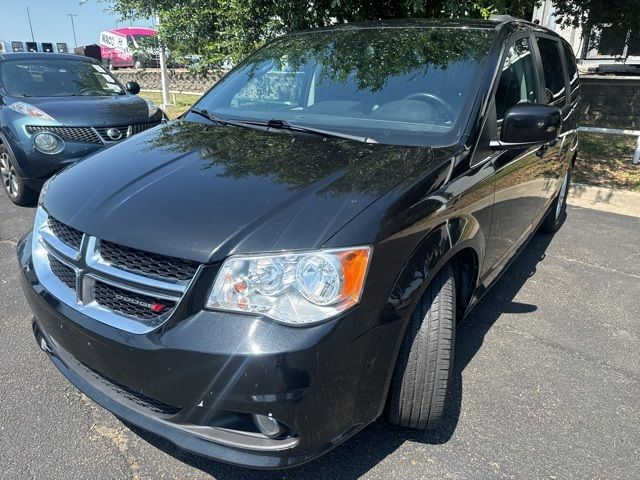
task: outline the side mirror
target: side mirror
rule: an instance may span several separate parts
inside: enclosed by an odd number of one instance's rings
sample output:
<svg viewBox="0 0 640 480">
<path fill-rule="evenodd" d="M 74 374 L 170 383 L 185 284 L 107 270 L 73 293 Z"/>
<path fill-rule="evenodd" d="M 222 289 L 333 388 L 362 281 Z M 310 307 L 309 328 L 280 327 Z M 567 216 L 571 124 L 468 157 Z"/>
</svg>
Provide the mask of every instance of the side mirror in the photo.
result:
<svg viewBox="0 0 640 480">
<path fill-rule="evenodd" d="M 126 83 L 126 90 L 135 95 L 137 95 L 140 91 L 140 86 L 137 82 L 133 81 L 131 81 Z"/>
<path fill-rule="evenodd" d="M 559 108 L 547 105 L 539 104 L 524 103 L 515 105 L 506 112 L 502 125 L 500 139 L 491 142 L 491 147 L 495 149 L 503 149 L 521 148 L 549 143 L 557 139 L 562 127 L 562 114 Z"/>
</svg>

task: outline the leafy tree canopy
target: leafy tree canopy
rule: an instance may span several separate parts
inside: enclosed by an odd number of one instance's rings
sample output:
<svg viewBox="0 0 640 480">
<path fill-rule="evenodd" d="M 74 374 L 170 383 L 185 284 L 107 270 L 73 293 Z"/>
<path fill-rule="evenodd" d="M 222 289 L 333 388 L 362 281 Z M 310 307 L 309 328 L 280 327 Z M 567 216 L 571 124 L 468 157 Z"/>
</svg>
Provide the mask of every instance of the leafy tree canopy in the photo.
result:
<svg viewBox="0 0 640 480">
<path fill-rule="evenodd" d="M 201 54 L 205 66 L 214 65 L 225 60 L 238 61 L 265 41 L 283 33 L 328 25 L 335 23 L 411 17 L 468 17 L 485 18 L 494 13 L 507 14 L 522 18 L 531 18 L 533 7 L 541 0 L 101 0 L 110 4 L 111 10 L 125 19 L 156 16 L 161 17 L 160 36 L 175 54 Z M 593 25 L 604 23 L 611 24 L 625 34 L 629 31 L 640 32 L 640 0 L 553 0 L 557 19 L 564 25 L 580 26 L 589 32 Z"/>
<path fill-rule="evenodd" d="M 609 24 L 619 30 L 626 32 L 630 31 L 640 33 L 640 1 L 636 0 L 554 0 L 555 13 L 563 25 L 570 26 L 582 27 L 586 30 L 590 30 L 593 25 L 602 24 Z"/>
<path fill-rule="evenodd" d="M 204 65 L 214 65 L 225 60 L 238 61 L 267 40 L 284 33 L 338 23 L 398 18 L 427 17 L 465 17 L 485 18 L 494 13 L 506 13 L 521 17 L 530 16 L 533 8 L 533 0 L 102 0 L 110 4 L 111 10 L 125 19 L 154 16 L 159 15 L 161 19 L 160 34 L 162 41 L 177 55 L 197 54 L 202 56 Z"/>
</svg>

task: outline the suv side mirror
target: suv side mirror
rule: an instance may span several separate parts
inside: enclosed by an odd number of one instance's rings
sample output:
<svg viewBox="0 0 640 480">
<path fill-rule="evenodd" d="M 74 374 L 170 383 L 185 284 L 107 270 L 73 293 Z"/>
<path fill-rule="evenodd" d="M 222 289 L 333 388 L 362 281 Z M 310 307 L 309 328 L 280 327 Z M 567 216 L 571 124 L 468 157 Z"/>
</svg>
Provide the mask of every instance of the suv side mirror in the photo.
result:
<svg viewBox="0 0 640 480">
<path fill-rule="evenodd" d="M 131 81 L 126 83 L 126 89 L 131 93 L 135 95 L 137 95 L 140 91 L 140 86 L 137 82 L 133 81 Z"/>
<path fill-rule="evenodd" d="M 506 112 L 502 125 L 500 139 L 491 141 L 491 147 L 495 149 L 503 149 L 521 148 L 549 143 L 557 139 L 562 127 L 562 114 L 560 108 L 542 104 L 523 103 L 515 105 Z"/>
</svg>

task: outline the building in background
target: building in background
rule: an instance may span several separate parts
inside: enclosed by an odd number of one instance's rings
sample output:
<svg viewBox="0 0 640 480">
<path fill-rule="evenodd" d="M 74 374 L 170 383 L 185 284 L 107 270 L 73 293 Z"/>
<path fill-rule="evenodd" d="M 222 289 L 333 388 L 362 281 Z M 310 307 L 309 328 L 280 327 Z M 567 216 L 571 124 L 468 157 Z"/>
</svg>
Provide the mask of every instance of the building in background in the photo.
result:
<svg viewBox="0 0 640 480">
<path fill-rule="evenodd" d="M 558 33 L 570 43 L 583 69 L 596 72 L 609 73 L 621 73 L 625 74 L 632 73 L 640 74 L 640 32 L 636 31 L 622 32 L 613 28 L 611 24 L 600 24 L 594 27 L 596 35 L 595 39 L 589 40 L 589 35 L 580 28 L 570 27 L 562 27 L 557 23 L 552 0 L 544 0 L 540 5 L 534 8 L 532 20 L 538 20 L 541 25 Z"/>
<path fill-rule="evenodd" d="M 68 45 L 63 42 L 54 43 L 46 42 L 38 43 L 40 42 L 8 41 L 4 41 L 0 40 L 0 53 L 40 52 L 49 53 L 68 53 Z"/>
</svg>

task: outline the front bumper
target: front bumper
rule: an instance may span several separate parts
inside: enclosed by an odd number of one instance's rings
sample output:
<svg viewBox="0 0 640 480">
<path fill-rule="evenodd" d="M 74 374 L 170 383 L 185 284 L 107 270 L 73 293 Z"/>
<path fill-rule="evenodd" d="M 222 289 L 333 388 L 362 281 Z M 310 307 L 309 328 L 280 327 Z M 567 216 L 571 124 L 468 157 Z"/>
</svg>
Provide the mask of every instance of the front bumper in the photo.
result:
<svg viewBox="0 0 640 480">
<path fill-rule="evenodd" d="M 350 337 L 359 312 L 355 308 L 338 320 L 308 328 L 289 327 L 256 317 L 200 311 L 170 326 L 143 335 L 128 333 L 96 321 L 56 299 L 38 282 L 31 259 L 31 235 L 19 242 L 18 250 L 23 288 L 35 315 L 34 333 L 60 371 L 85 394 L 120 418 L 165 438 L 182 448 L 207 457 L 230 463 L 258 468 L 283 468 L 297 465 L 315 458 L 343 441 L 379 416 L 384 405 L 388 383 L 393 367 L 396 340 L 400 334 L 400 321 L 376 328 L 357 338 Z M 283 439 L 271 439 L 251 429 L 250 414 L 270 414 L 289 428 L 293 435 Z"/>
</svg>

